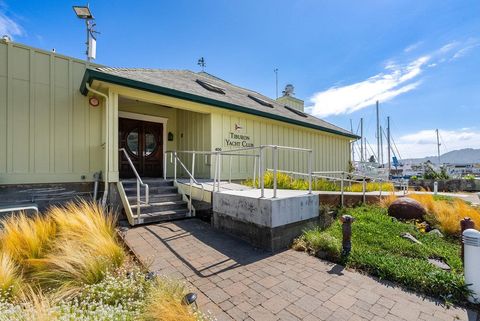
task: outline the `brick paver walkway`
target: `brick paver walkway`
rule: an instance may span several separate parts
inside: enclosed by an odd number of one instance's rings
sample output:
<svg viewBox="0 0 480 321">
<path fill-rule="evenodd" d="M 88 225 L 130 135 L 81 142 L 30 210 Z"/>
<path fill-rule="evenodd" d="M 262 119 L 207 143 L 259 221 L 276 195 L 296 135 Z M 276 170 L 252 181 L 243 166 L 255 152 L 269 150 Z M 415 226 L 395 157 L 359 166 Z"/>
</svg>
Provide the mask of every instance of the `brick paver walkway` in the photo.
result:
<svg viewBox="0 0 480 321">
<path fill-rule="evenodd" d="M 209 310 L 220 320 L 433 320 L 477 320 L 477 313 L 459 308 L 447 309 L 437 303 L 355 272 L 342 270 L 340 266 L 334 265 L 303 253 L 290 250 L 274 255 L 255 249 L 242 241 L 215 230 L 208 224 L 196 219 L 132 228 L 126 233 L 125 240 L 141 261 L 149 265 L 151 270 L 160 274 L 186 281 L 189 287 L 199 295 L 198 303 L 203 311 Z"/>
</svg>

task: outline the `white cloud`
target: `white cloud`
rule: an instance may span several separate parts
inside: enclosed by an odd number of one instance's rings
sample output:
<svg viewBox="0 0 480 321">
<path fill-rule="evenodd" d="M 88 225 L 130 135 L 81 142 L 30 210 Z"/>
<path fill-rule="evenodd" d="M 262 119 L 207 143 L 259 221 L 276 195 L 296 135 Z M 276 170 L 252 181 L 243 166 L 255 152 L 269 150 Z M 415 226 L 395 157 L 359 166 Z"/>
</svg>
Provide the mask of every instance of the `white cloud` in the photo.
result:
<svg viewBox="0 0 480 321">
<path fill-rule="evenodd" d="M 5 13 L 0 12 L 0 37 L 4 35 L 8 35 L 12 38 L 16 36 L 20 36 L 23 35 L 23 30 L 21 26 L 16 22 L 12 19 L 8 17 Z"/>
<path fill-rule="evenodd" d="M 420 41 L 415 43 L 411 45 L 410 45 L 403 50 L 406 53 L 408 53 L 415 50 L 416 49 L 424 42 Z"/>
<path fill-rule="evenodd" d="M 451 59 L 451 60 L 455 60 L 463 57 L 469 52 L 476 47 L 478 47 L 480 44 L 480 43 L 476 41 L 472 41 L 471 43 L 455 52 L 455 53 Z"/>
<path fill-rule="evenodd" d="M 428 54 L 420 57 L 405 64 L 398 64 L 394 60 L 390 60 L 386 63 L 383 71 L 369 78 L 350 85 L 340 86 L 334 86 L 323 91 L 315 93 L 309 100 L 313 104 L 305 109 L 310 113 L 319 117 L 325 117 L 333 115 L 348 114 L 359 110 L 374 104 L 377 100 L 384 102 L 391 100 L 400 95 L 411 91 L 417 88 L 421 83 L 420 77 L 425 70 L 436 67 L 440 64 L 460 58 L 475 47 L 480 46 L 480 42 L 476 39 L 468 39 L 467 41 L 461 42 L 457 41 L 451 42 Z M 404 49 L 405 53 L 413 50 L 421 44 L 417 43 Z"/>
<path fill-rule="evenodd" d="M 334 87 L 330 88 L 325 91 L 317 93 L 310 99 L 313 104 L 310 110 L 313 115 L 321 117 L 349 113 L 356 111 L 373 104 L 378 100 L 384 102 L 392 99 L 399 95 L 415 89 L 421 83 L 418 81 L 406 84 L 422 73 L 424 67 L 431 57 L 427 55 L 419 58 L 406 65 L 398 65 L 390 62 L 385 68 L 385 72 L 378 74 L 363 81 L 354 84 L 341 87 Z"/>
<path fill-rule="evenodd" d="M 425 129 L 417 132 L 401 136 L 396 143 L 402 157 L 403 158 L 415 158 L 436 155 L 437 151 L 437 142 L 435 129 Z M 480 131 L 469 128 L 461 128 L 463 129 L 451 130 L 445 130 L 439 129 L 440 136 L 441 150 L 442 154 L 449 151 L 465 148 L 480 148 Z"/>
</svg>

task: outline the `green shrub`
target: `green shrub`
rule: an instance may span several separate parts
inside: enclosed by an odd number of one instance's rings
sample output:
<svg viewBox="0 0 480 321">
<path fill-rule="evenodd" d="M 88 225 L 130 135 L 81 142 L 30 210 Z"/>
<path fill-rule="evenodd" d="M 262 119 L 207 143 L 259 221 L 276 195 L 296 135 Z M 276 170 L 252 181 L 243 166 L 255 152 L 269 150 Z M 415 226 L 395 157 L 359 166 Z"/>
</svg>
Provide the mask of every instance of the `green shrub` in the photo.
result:
<svg viewBox="0 0 480 321">
<path fill-rule="evenodd" d="M 309 250 L 313 251 L 315 253 L 320 252 L 324 252 L 327 257 L 333 259 L 338 259 L 340 255 L 341 251 L 341 246 L 339 240 L 335 237 L 327 233 L 323 232 L 319 229 L 312 229 L 304 232 L 303 236 Z"/>
</svg>

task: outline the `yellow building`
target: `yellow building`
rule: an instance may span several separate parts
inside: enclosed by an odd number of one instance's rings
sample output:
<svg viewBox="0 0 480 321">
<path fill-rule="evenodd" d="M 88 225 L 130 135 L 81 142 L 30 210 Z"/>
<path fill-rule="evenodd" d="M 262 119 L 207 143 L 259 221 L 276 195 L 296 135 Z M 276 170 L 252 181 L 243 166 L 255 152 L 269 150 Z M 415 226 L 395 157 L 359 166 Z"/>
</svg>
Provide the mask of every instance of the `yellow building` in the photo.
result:
<svg viewBox="0 0 480 321">
<path fill-rule="evenodd" d="M 27 184 L 69 184 L 70 189 L 90 191 L 95 173 L 102 172 L 101 181 L 112 183 L 133 176 L 132 170 L 120 149 L 124 147 L 141 177 L 164 177 L 164 152 L 171 150 L 222 151 L 242 147 L 266 145 L 280 145 L 313 149 L 313 170 L 347 170 L 350 159 L 350 143 L 358 137 L 348 131 L 303 112 L 303 101 L 289 95 L 274 100 L 254 91 L 239 87 L 207 73 L 178 70 L 111 68 L 90 64 L 84 61 L 14 43 L 0 42 L 0 192 Z M 307 167 L 307 155 L 283 151 L 279 155 L 279 168 L 305 171 Z M 237 157 L 232 160 L 232 179 L 252 178 L 253 159 Z M 195 177 L 214 178 L 214 169 L 211 156 L 196 159 Z M 226 162 L 222 168 L 222 178 L 229 174 Z M 168 165 L 166 176 L 173 176 L 173 167 Z M 189 164 L 191 155 L 185 154 L 184 163 Z M 267 167 L 273 155 L 267 153 Z"/>
</svg>

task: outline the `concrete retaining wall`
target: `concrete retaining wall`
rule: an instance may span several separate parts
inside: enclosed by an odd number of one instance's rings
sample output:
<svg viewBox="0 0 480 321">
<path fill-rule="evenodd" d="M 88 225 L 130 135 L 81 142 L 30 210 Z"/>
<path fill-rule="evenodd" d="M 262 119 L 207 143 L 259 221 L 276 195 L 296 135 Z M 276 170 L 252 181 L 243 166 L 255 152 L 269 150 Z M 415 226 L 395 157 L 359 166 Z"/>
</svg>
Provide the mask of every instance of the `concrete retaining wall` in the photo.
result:
<svg viewBox="0 0 480 321">
<path fill-rule="evenodd" d="M 272 251 L 286 249 L 291 243 L 293 239 L 299 235 L 303 229 L 312 224 L 318 222 L 319 210 L 319 199 L 317 194 L 307 194 L 303 191 L 279 191 L 278 198 L 272 198 L 268 195 L 264 198 L 259 197 L 260 190 L 249 190 L 251 191 L 215 192 L 213 198 L 213 227 L 226 231 L 242 238 L 254 245 Z"/>
</svg>

